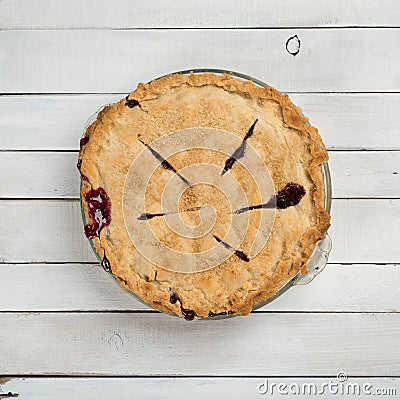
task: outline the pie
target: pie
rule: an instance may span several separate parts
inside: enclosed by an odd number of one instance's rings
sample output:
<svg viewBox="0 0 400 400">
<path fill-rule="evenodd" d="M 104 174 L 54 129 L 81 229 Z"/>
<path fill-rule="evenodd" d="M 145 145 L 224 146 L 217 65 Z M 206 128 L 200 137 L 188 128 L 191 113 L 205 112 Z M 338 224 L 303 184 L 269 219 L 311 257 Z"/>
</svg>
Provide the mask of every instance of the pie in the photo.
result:
<svg viewBox="0 0 400 400">
<path fill-rule="evenodd" d="M 85 218 L 84 230 L 101 259 L 103 268 L 113 274 L 123 286 L 153 308 L 180 316 L 188 320 L 227 314 L 246 315 L 257 304 L 270 298 L 288 281 L 300 272 L 307 273 L 307 263 L 318 241 L 324 238 L 331 219 L 324 206 L 324 187 L 322 163 L 328 160 L 328 155 L 317 130 L 287 96 L 269 86 L 262 88 L 249 81 L 241 81 L 228 74 L 192 73 L 187 75 L 172 74 L 138 86 L 133 92 L 118 102 L 104 107 L 81 139 L 78 165 L 81 175 L 81 201 Z"/>
</svg>

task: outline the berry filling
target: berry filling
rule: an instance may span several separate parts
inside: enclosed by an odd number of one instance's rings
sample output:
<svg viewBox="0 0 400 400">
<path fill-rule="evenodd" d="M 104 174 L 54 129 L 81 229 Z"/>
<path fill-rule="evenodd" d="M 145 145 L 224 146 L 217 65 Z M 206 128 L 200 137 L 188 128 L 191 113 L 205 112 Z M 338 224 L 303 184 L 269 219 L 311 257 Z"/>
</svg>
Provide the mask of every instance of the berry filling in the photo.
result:
<svg viewBox="0 0 400 400">
<path fill-rule="evenodd" d="M 169 300 L 171 304 L 176 304 L 178 301 L 180 304 L 180 306 L 182 314 L 185 320 L 192 320 L 195 318 L 196 314 L 194 310 L 183 308 L 182 303 L 176 293 L 171 293 L 170 296 L 170 300 Z"/>
<path fill-rule="evenodd" d="M 286 185 L 284 189 L 280 190 L 275 197 L 276 208 L 281 209 L 285 209 L 291 206 L 297 205 L 306 193 L 305 189 L 302 185 L 295 183 L 291 182 Z"/>
<path fill-rule="evenodd" d="M 80 141 L 80 149 L 84 148 L 82 147 L 87 144 L 89 140 L 89 136 L 85 136 L 81 138 Z"/>
<path fill-rule="evenodd" d="M 241 213 L 257 209 L 275 208 L 280 209 L 285 209 L 291 206 L 294 206 L 298 204 L 306 193 L 305 188 L 301 185 L 296 183 L 290 182 L 281 190 L 277 194 L 272 196 L 270 200 L 266 203 L 242 208 L 235 211 L 236 214 L 241 214 Z"/>
<path fill-rule="evenodd" d="M 82 180 L 88 182 L 89 182 L 88 178 L 84 175 L 82 174 L 81 169 L 82 163 L 82 159 L 79 159 L 77 163 L 77 169 L 79 170 L 81 177 Z"/>
<path fill-rule="evenodd" d="M 234 314 L 234 312 L 230 310 L 228 312 L 224 311 L 225 312 L 215 313 L 210 311 L 208 315 L 210 317 L 220 316 L 223 315 L 230 315 Z"/>
<path fill-rule="evenodd" d="M 140 105 L 139 101 L 138 101 L 134 99 L 129 99 L 129 95 L 127 96 L 126 97 L 126 101 L 125 106 L 126 106 L 130 108 L 134 108 L 136 106 L 140 106 Z"/>
<path fill-rule="evenodd" d="M 175 304 L 179 299 L 177 295 L 175 294 L 177 293 L 172 293 L 170 296 L 170 303 Z"/>
<path fill-rule="evenodd" d="M 186 309 L 181 307 L 181 311 L 183 316 L 185 320 L 193 320 L 195 318 L 196 314 L 193 310 L 189 309 Z"/>
<path fill-rule="evenodd" d="M 84 228 L 86 236 L 90 239 L 94 238 L 99 236 L 101 229 L 110 224 L 111 220 L 111 201 L 104 189 L 100 187 L 96 189 L 92 189 L 85 194 L 85 199 L 88 204 L 88 212 L 91 223 L 85 225 Z"/>
</svg>

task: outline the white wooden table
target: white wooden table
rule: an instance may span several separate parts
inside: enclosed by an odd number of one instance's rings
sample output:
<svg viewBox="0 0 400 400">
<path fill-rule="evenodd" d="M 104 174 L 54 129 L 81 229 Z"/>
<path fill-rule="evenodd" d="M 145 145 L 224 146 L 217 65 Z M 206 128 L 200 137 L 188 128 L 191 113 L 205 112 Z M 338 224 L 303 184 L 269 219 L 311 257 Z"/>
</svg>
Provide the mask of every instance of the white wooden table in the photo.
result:
<svg viewBox="0 0 400 400">
<path fill-rule="evenodd" d="M 309 0 L 185 1 L 101 1 L 1 0 L 0 9 L 0 347 L 0 398 L 19 395 L 19 399 L 175 399 L 186 398 L 263 399 L 258 389 L 265 378 L 278 384 L 311 383 L 320 385 L 341 372 L 348 374 L 348 382 L 372 384 L 373 388 L 395 388 L 400 398 L 400 203 L 400 2 L 396 0 L 349 1 Z M 332 251 L 328 268 L 309 286 L 293 288 L 278 300 L 247 317 L 218 321 L 185 321 L 150 311 L 121 291 L 99 267 L 83 232 L 78 198 L 79 176 L 75 167 L 79 140 L 85 120 L 102 104 L 120 99 L 141 82 L 175 70 L 198 67 L 224 68 L 248 73 L 288 93 L 318 128 L 330 152 L 333 186 Z M 286 49 L 287 38 L 297 35 L 301 44 L 298 56 L 292 56 Z M 278 393 L 270 398 L 293 398 Z M 340 398 L 327 392 L 322 398 Z M 355 398 L 372 398 L 364 393 Z"/>
</svg>

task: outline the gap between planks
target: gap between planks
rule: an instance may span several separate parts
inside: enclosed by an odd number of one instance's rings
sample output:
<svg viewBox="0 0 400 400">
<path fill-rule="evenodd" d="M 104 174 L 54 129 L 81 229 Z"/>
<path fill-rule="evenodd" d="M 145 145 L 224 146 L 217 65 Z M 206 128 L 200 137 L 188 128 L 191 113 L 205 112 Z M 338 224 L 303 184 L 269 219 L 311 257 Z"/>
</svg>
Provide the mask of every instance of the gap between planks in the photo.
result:
<svg viewBox="0 0 400 400">
<path fill-rule="evenodd" d="M 238 30 L 286 30 L 290 29 L 295 30 L 353 30 L 366 29 L 370 30 L 379 29 L 399 29 L 400 25 L 383 25 L 371 26 L 365 25 L 361 26 L 353 25 L 342 25 L 338 26 L 281 26 L 257 26 L 259 27 L 250 26 L 210 27 L 152 27 L 146 28 L 142 27 L 122 28 L 80 28 L 76 29 L 60 28 L 24 29 L 1 28 L 1 32 L 14 32 L 16 31 L 21 32 L 50 31 L 48 32 L 57 31 L 115 31 L 119 32 L 130 31 L 202 31 L 212 30 L 215 31 Z"/>
</svg>

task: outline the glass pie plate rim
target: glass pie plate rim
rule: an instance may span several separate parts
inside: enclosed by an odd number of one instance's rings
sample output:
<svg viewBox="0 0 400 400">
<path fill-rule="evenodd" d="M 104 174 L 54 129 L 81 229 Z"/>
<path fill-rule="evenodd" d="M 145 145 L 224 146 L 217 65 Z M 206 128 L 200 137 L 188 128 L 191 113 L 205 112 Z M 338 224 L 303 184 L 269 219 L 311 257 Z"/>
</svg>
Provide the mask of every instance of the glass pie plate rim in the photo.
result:
<svg viewBox="0 0 400 400">
<path fill-rule="evenodd" d="M 327 263 L 332 244 L 329 236 L 326 232 L 325 238 L 317 242 L 313 252 L 307 263 L 307 273 L 303 274 L 299 271 L 276 291 L 274 295 L 263 301 L 254 305 L 252 309 L 254 311 L 268 304 L 278 298 L 290 288 L 296 285 L 302 285 L 310 283 L 325 267 Z M 199 74 L 206 73 L 222 74 L 227 73 L 242 81 L 251 81 L 258 86 L 263 87 L 269 86 L 267 84 L 257 79 L 242 73 L 222 69 L 204 68 L 195 68 L 193 69 L 182 70 L 168 73 L 152 80 L 156 80 L 171 74 L 182 74 L 187 75 L 191 73 Z M 331 209 L 332 191 L 330 172 L 328 162 L 323 162 L 322 167 L 322 171 L 324 183 L 324 201 L 325 209 L 329 214 Z M 166 312 L 156 309 L 140 298 L 137 294 L 123 286 L 115 275 L 110 271 L 106 271 L 119 287 L 137 300 L 151 309 L 164 313 Z M 218 314 L 214 316 L 202 317 L 196 317 L 201 320 L 216 320 L 234 317 L 240 314 Z M 104 104 L 88 119 L 85 125 L 83 133 L 84 135 L 88 126 L 96 119 L 99 112 L 109 104 Z M 80 191 L 80 201 L 81 213 L 84 225 L 87 223 L 83 202 L 81 190 Z M 96 250 L 92 239 L 88 239 L 93 251 L 101 264 L 102 259 Z M 174 312 L 168 315 L 177 316 Z"/>
</svg>

